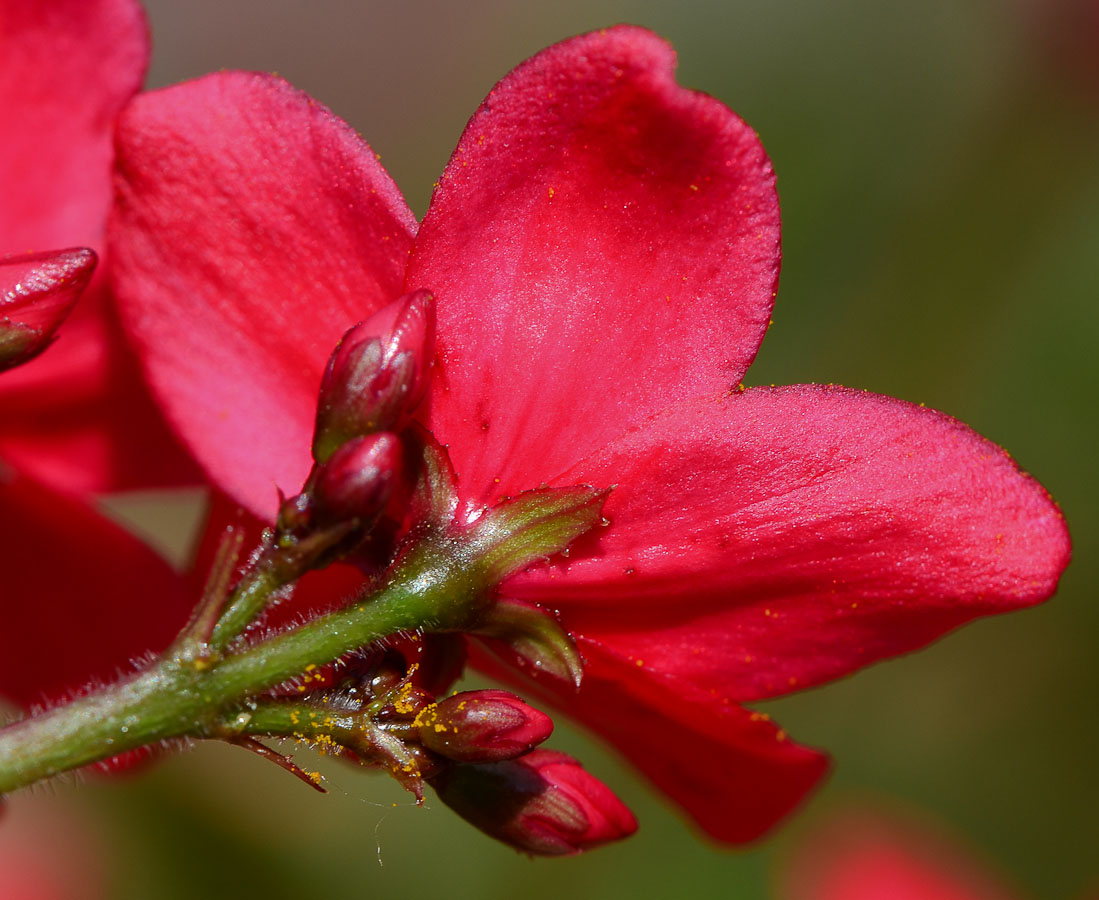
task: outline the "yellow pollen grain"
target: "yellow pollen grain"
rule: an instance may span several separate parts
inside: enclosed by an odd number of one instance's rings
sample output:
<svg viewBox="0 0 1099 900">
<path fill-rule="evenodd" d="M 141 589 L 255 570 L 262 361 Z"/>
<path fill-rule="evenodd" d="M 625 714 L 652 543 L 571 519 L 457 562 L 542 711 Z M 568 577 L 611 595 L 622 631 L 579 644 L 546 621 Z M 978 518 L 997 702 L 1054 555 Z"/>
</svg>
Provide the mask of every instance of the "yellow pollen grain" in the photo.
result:
<svg viewBox="0 0 1099 900">
<path fill-rule="evenodd" d="M 549 199 L 553 199 L 553 198 L 555 194 L 555 190 L 553 187 L 549 187 L 548 190 L 548 195 Z"/>
<path fill-rule="evenodd" d="M 690 190 L 697 192 L 701 188 L 696 184 L 690 184 L 689 186 Z"/>
</svg>

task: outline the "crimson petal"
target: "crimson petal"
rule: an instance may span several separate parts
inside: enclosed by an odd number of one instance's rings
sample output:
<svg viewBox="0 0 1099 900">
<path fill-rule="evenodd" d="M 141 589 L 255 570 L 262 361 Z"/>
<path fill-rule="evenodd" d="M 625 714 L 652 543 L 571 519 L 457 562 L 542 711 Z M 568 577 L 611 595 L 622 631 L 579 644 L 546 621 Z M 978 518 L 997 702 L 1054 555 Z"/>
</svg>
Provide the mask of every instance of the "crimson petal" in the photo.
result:
<svg viewBox="0 0 1099 900">
<path fill-rule="evenodd" d="M 597 641 L 582 638 L 579 646 L 586 659 L 583 687 L 577 694 L 553 680 L 522 681 L 524 693 L 536 693 L 610 742 L 661 790 L 682 806 L 709 835 L 728 843 L 744 843 L 760 837 L 796 808 L 828 770 L 827 756 L 795 743 L 764 714 L 749 711 L 729 700 L 656 670 L 644 660 L 628 659 Z M 479 669 L 517 684 L 520 680 L 482 652 L 474 657 Z"/>
<path fill-rule="evenodd" d="M 407 287 L 432 289 L 438 300 L 438 344 L 442 366 L 433 386 L 430 428 L 449 449 L 465 495 L 479 503 L 535 486 L 673 401 L 736 385 L 758 349 L 769 319 L 779 266 L 779 215 L 772 168 L 753 130 L 718 101 L 675 84 L 673 50 L 653 33 L 634 27 L 620 27 L 564 41 L 522 64 L 496 86 L 472 118 L 437 188 L 410 261 Z"/>
<path fill-rule="evenodd" d="M 78 245 L 101 247 L 103 224 L 110 201 L 111 136 L 114 120 L 124 103 L 141 87 L 148 55 L 147 27 L 139 3 L 130 0 L 5 0 L 0 11 L 0 106 L 3 110 L 3 139 L 0 143 L 0 251 L 16 253 Z"/>
<path fill-rule="evenodd" d="M 3 626 L 0 630 L 0 694 L 25 706 L 84 687 L 95 679 L 112 679 L 149 650 L 163 650 L 186 621 L 192 603 L 180 579 L 162 559 L 140 541 L 78 499 L 27 478 L 0 471 L 0 551 L 3 557 Z"/>
<path fill-rule="evenodd" d="M 396 187 L 361 137 L 324 107 L 272 75 L 226 72 L 139 97 L 121 117 L 118 133 L 117 207 L 111 226 L 114 284 L 126 326 L 135 340 L 148 377 L 169 418 L 215 483 L 261 518 L 272 519 L 277 505 L 276 486 L 295 494 L 310 469 L 309 448 L 319 385 L 328 355 L 346 329 L 400 295 L 404 268 L 416 223 Z"/>
<path fill-rule="evenodd" d="M 917 648 L 970 619 L 1038 603 L 1052 593 L 1069 557 L 1069 539 L 1059 511 L 1038 483 L 1021 472 L 1002 450 L 946 415 L 889 398 L 842 388 L 807 385 L 759 390 L 681 405 L 604 448 L 553 482 L 617 485 L 604 508 L 612 526 L 575 545 L 569 559 L 515 576 L 503 587 L 509 595 L 559 608 L 566 627 L 704 689 L 741 701 L 769 697 L 836 678 L 877 660 Z"/>
<path fill-rule="evenodd" d="M 148 32 L 140 4 L 130 0 L 6 0 L 0 7 L 0 106 L 4 113 L 0 161 L 0 253 L 42 252 L 79 244 L 102 250 L 104 224 L 110 202 L 111 137 L 117 112 L 141 86 L 148 55 Z M 172 441 L 145 393 L 105 301 L 98 276 L 65 326 L 59 347 L 0 379 L 0 455 L 10 463 L 68 489 L 100 491 L 193 481 L 196 473 Z"/>
</svg>

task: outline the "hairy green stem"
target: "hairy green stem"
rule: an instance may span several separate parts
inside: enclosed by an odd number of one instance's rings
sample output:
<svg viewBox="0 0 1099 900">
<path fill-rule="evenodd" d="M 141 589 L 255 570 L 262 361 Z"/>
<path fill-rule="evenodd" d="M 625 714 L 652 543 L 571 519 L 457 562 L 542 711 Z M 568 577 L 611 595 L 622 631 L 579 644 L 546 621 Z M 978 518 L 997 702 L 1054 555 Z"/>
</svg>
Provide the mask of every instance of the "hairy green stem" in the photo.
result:
<svg viewBox="0 0 1099 900">
<path fill-rule="evenodd" d="M 440 632 L 474 630 L 483 619 L 496 587 L 508 574 L 560 550 L 599 521 L 606 492 L 577 487 L 526 492 L 491 509 L 467 529 L 452 529 L 444 523 L 422 525 L 410 537 L 382 587 L 355 604 L 314 619 L 304 625 L 249 646 L 235 640 L 269 601 L 273 593 L 309 568 L 348 532 L 336 527 L 294 545 L 269 547 L 245 576 L 223 610 L 219 600 L 228 578 L 227 561 L 236 550 L 227 550 L 195 615 L 171 649 L 147 669 L 117 684 L 0 730 L 0 794 L 132 749 L 176 738 L 247 738 L 250 734 L 285 733 L 276 728 L 261 732 L 262 716 L 249 724 L 248 713 L 267 706 L 269 716 L 279 711 L 260 696 L 271 688 L 395 633 L 418 630 Z M 398 738 L 383 728 L 360 720 L 357 725 L 370 752 L 418 778 L 415 762 Z M 235 732 L 225 723 L 228 715 L 242 729 Z"/>
<path fill-rule="evenodd" d="M 393 633 L 424 627 L 435 630 L 460 629 L 475 606 L 483 580 L 477 577 L 478 566 L 453 546 L 442 548 L 427 541 L 405 560 L 387 586 L 371 597 L 241 651 L 213 661 L 174 650 L 144 672 L 97 693 L 14 724 L 0 731 L 0 794 L 125 751 L 172 738 L 222 736 L 224 711 L 304 672 L 308 666 L 324 664 Z"/>
</svg>

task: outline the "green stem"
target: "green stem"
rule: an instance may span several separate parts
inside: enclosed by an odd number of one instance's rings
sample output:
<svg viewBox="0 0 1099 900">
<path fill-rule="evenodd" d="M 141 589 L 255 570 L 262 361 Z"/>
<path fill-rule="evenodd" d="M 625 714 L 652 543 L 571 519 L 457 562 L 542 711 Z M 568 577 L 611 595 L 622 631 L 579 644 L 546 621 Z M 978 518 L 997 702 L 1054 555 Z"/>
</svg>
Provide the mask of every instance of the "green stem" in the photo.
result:
<svg viewBox="0 0 1099 900">
<path fill-rule="evenodd" d="M 209 660 L 173 650 L 146 671 L 105 690 L 0 730 L 0 794 L 131 749 L 173 738 L 222 736 L 224 710 L 302 673 L 311 664 L 322 665 L 393 633 L 425 627 L 440 630 L 459 629 L 478 606 L 477 567 L 454 546 L 440 547 L 426 540 L 405 560 L 387 586 L 369 598 L 222 659 Z"/>
<path fill-rule="evenodd" d="M 264 558 L 257 567 L 244 578 L 227 601 L 226 608 L 213 628 L 208 643 L 211 651 L 217 652 L 223 649 L 235 638 L 241 634 L 267 604 L 272 594 L 290 582 Z"/>
<path fill-rule="evenodd" d="M 472 630 L 482 621 L 494 589 L 508 574 L 562 549 L 600 520 L 604 492 L 583 487 L 526 492 L 489 510 L 469 529 L 421 525 L 381 589 L 360 601 L 254 645 L 241 647 L 233 641 L 263 608 L 275 590 L 297 577 L 348 533 L 337 527 L 291 546 L 270 548 L 247 574 L 206 642 L 205 629 L 216 615 L 219 577 L 215 577 L 201 607 L 170 650 L 147 670 L 106 689 L 0 730 L 0 795 L 45 778 L 149 744 L 181 737 L 226 737 L 226 716 L 248 715 L 249 701 L 275 686 L 395 633 L 418 630 L 440 632 Z M 380 727 L 369 734 L 370 748 L 415 779 L 419 777 L 407 750 L 395 736 Z"/>
</svg>

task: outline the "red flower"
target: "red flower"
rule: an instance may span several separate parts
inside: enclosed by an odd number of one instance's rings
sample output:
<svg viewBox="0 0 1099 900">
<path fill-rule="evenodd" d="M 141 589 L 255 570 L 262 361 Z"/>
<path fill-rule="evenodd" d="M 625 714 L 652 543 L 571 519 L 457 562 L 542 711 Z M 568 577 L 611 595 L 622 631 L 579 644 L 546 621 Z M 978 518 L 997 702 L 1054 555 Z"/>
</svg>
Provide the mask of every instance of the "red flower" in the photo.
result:
<svg viewBox="0 0 1099 900">
<path fill-rule="evenodd" d="M 923 828 L 865 811 L 852 811 L 836 817 L 810 834 L 791 862 L 781 895 L 786 900 L 953 900 L 1010 900 L 1015 894 L 1001 885 L 950 841 Z"/>
<path fill-rule="evenodd" d="M 58 341 L 40 356 L 0 375 L 0 538 L 4 565 L 3 626 L 0 630 L 0 692 L 25 705 L 85 683 L 90 676 L 115 677 L 117 669 L 186 620 L 182 591 L 164 561 L 68 493 L 178 482 L 193 470 L 171 439 L 142 385 L 112 316 L 102 278 L 95 278 L 61 329 Z M 3 301 L 31 251 L 54 257 L 59 248 L 82 246 L 101 250 L 110 199 L 111 140 L 116 114 L 141 85 L 149 49 L 143 12 L 134 0 L 0 0 L 0 107 L 4 112 L 0 153 L 0 258 L 9 258 L 0 275 Z M 12 307 L 0 302 L 0 319 Z M 161 601 L 150 609 L 150 594 Z"/>
<path fill-rule="evenodd" d="M 166 411 L 215 484 L 263 519 L 276 512 L 275 484 L 292 494 L 308 472 L 315 401 L 327 355 L 346 328 L 407 291 L 429 289 L 438 303 L 438 359 L 423 421 L 450 451 L 468 516 L 501 497 L 543 484 L 614 486 L 605 509 L 612 526 L 579 540 L 569 555 L 506 580 L 502 594 L 558 609 L 588 661 L 579 695 L 543 681 L 537 689 L 608 738 L 718 839 L 741 842 L 757 836 L 790 810 L 825 771 L 827 761 L 740 704 L 819 684 L 881 659 L 919 647 L 969 619 L 1038 602 L 1051 594 L 1070 553 L 1064 524 L 1053 502 L 1001 450 L 940 412 L 834 386 L 738 389 L 769 322 L 779 266 L 779 213 L 772 169 L 753 131 L 717 101 L 674 84 L 672 49 L 646 30 L 621 27 L 565 41 L 521 65 L 494 89 L 471 121 L 441 179 L 421 229 L 372 152 L 350 128 L 313 100 L 271 76 L 226 72 L 138 98 L 120 120 L 117 206 L 112 228 L 115 286 L 149 378 Z"/>
</svg>

